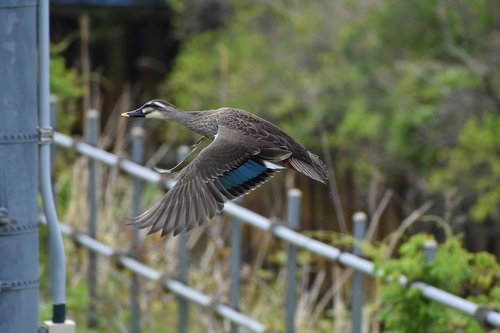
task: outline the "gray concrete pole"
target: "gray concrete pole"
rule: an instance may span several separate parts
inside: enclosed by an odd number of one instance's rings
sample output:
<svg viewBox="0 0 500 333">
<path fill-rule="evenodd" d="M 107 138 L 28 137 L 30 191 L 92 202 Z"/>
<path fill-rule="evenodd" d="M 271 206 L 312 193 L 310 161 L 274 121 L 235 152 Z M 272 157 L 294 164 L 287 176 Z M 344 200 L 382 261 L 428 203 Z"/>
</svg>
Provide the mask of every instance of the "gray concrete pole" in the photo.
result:
<svg viewBox="0 0 500 333">
<path fill-rule="evenodd" d="M 0 2 L 0 113 L 2 117 L 0 124 L 0 333 L 36 332 L 38 327 L 38 227 L 37 204 L 38 181 L 37 156 L 38 141 L 37 120 L 37 0 L 6 0 Z"/>
</svg>

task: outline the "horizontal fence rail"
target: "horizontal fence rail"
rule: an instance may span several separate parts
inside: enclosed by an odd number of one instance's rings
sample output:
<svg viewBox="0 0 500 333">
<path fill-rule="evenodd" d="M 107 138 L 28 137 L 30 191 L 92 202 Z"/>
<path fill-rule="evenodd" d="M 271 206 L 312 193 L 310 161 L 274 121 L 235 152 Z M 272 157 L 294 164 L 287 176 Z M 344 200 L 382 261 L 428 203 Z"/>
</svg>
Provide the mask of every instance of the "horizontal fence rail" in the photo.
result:
<svg viewBox="0 0 500 333">
<path fill-rule="evenodd" d="M 213 310 L 217 314 L 234 322 L 254 332 L 268 332 L 268 329 L 261 323 L 233 309 L 227 305 L 218 302 L 211 297 L 174 279 L 165 276 L 160 272 L 126 255 L 99 241 L 84 233 L 79 232 L 71 227 L 61 223 L 60 226 L 62 234 L 72 238 L 74 242 L 89 249 L 93 252 L 97 253 L 113 260 L 121 268 L 125 268 L 136 274 L 153 281 L 161 283 L 167 290 L 202 307 Z M 46 225 L 45 217 L 42 215 L 39 220 Z"/>
<path fill-rule="evenodd" d="M 368 275 L 375 276 L 381 272 L 375 272 L 373 263 L 350 253 L 342 251 L 336 248 L 301 234 L 277 222 L 264 217 L 234 203 L 228 201 L 223 209 L 225 213 L 242 222 L 264 231 L 290 244 Z M 90 158 L 120 169 L 131 175 L 142 179 L 148 182 L 157 184 L 169 189 L 176 183 L 171 179 L 165 179 L 157 172 L 108 152 L 60 133 L 55 133 L 54 141 L 57 145 L 72 149 Z M 471 302 L 440 289 L 419 281 L 410 281 L 404 276 L 400 276 L 397 282 L 403 286 L 419 289 L 423 297 L 462 312 L 477 319 L 483 324 L 493 327 L 500 327 L 500 313 Z M 193 295 L 192 301 L 203 306 L 210 303 L 209 296 L 203 295 L 197 291 L 177 281 L 168 279 L 165 286 L 174 292 L 186 289 L 186 294 Z M 130 258 L 120 257 L 121 264 L 133 270 L 142 267 L 137 274 L 147 277 L 156 281 L 160 279 L 160 273 Z M 98 252 L 108 256 L 113 256 L 113 249 L 85 235 L 79 235 L 81 244 L 85 246 L 94 246 Z M 220 303 L 216 309 L 222 316 L 229 318 L 235 322 L 241 323 L 235 320 L 239 316 L 252 320 L 233 309 Z M 256 328 L 265 328 L 262 324 L 254 322 Z"/>
</svg>

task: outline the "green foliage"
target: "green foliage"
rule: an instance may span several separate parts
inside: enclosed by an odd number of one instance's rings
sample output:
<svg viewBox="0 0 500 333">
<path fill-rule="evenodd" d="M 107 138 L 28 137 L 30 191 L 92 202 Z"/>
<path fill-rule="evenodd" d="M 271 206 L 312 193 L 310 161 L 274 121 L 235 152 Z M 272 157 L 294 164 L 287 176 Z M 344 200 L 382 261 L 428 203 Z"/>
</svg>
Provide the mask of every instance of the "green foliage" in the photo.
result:
<svg viewBox="0 0 500 333">
<path fill-rule="evenodd" d="M 432 240 L 431 236 L 420 234 L 413 237 L 401 246 L 398 259 L 390 260 L 379 257 L 376 261 L 376 271 L 384 272 L 377 278 L 382 286 L 380 290 L 380 318 L 383 322 L 388 332 L 401 332 L 416 333 L 425 331 L 442 332 L 483 332 L 482 328 L 474 319 L 434 302 L 424 299 L 417 288 L 404 287 L 395 282 L 402 274 L 406 276 L 410 282 L 416 280 L 424 282 L 454 294 L 458 294 L 470 300 L 494 307 L 500 307 L 500 267 L 493 256 L 484 252 L 473 254 L 463 249 L 460 240 L 456 237 L 451 237 L 444 243 L 439 245 L 435 258 L 431 261 L 426 260 L 423 250 L 424 245 L 427 241 Z"/>
<path fill-rule="evenodd" d="M 484 221 L 488 216 L 496 219 L 500 218 L 499 204 L 500 200 L 500 161 L 497 156 L 500 151 L 500 136 L 498 132 L 500 124 L 500 115 L 486 114 L 478 118 L 471 118 L 465 125 L 458 139 L 458 144 L 455 148 L 445 151 L 440 155 L 444 166 L 435 170 L 431 175 L 430 181 L 433 188 L 459 186 L 464 194 L 470 198 L 474 203 L 471 207 L 471 216 L 478 221 Z M 466 177 L 471 174 L 475 174 L 475 177 Z"/>
<path fill-rule="evenodd" d="M 427 55 L 428 50 L 438 50 L 442 43 L 441 36 L 437 33 L 427 33 L 430 31 L 439 31 L 440 28 L 437 16 L 435 15 L 436 7 L 436 2 L 432 0 L 411 0 L 402 2 L 397 0 L 389 0 L 382 2 L 378 13 L 372 17 L 372 21 L 375 27 L 379 32 L 379 38 L 386 43 L 391 45 L 390 51 L 394 52 L 398 52 L 409 49 L 418 55 L 423 54 Z M 405 32 L 405 37 L 401 39 L 401 31 Z"/>
<path fill-rule="evenodd" d="M 75 69 L 67 67 L 65 60 L 61 55 L 52 55 L 50 63 L 50 73 L 51 81 L 50 83 L 51 93 L 57 96 L 60 101 L 63 102 L 81 97 L 83 94 L 83 88 L 79 81 L 79 76 Z"/>
<path fill-rule="evenodd" d="M 192 35 L 184 43 L 173 70 L 162 90 L 179 106 L 189 109 L 205 109 L 227 105 L 244 108 L 276 122 L 313 150 L 320 148 L 318 134 L 323 135 L 333 151 L 343 158 L 336 161 L 337 171 L 354 170 L 356 187 L 365 187 L 369 176 L 375 171 L 386 172 L 388 181 L 404 172 L 412 172 L 423 180 L 432 175 L 434 185 L 461 181 L 465 174 L 452 171 L 460 168 L 458 158 L 451 158 L 453 147 L 440 142 L 458 142 L 460 128 L 443 132 L 447 119 L 442 108 L 461 94 L 470 94 L 483 88 L 483 79 L 467 59 L 482 59 L 482 50 L 488 50 L 496 32 L 494 16 L 499 4 L 491 1 L 460 2 L 406 1 L 384 1 L 360 2 L 355 6 L 349 1 L 327 2 L 265 2 L 258 5 L 247 1 L 234 1 L 232 14 L 222 27 Z M 494 207 L 499 205 L 498 190 L 486 187 L 499 182 L 492 171 L 483 176 L 486 185 L 465 187 L 475 197 L 482 197 L 470 211 L 476 220 L 497 217 Z M 437 163 L 445 161 L 452 172 L 446 175 L 450 182 L 437 180 L 442 174 L 433 172 Z M 469 158 L 463 168 L 472 175 L 478 173 L 475 163 Z M 176 10 L 183 16 L 189 10 L 174 0 Z M 432 187 L 437 191 L 446 191 L 438 185 Z M 493 109 L 484 109 L 484 113 L 494 113 Z"/>
<path fill-rule="evenodd" d="M 395 67 L 399 79 L 393 87 L 394 92 L 388 99 L 391 113 L 388 117 L 391 123 L 387 144 L 387 148 L 401 163 L 400 167 L 404 167 L 410 164 L 421 170 L 434 166 L 440 147 L 435 144 L 440 136 L 439 108 L 440 102 L 444 97 L 452 96 L 457 90 L 475 87 L 479 83 L 478 78 L 462 67 L 434 61 L 420 61 L 419 63 L 411 62 L 399 62 Z"/>
<path fill-rule="evenodd" d="M 70 129 L 73 124 L 77 121 L 80 115 L 77 111 L 75 113 L 76 103 L 83 94 L 84 90 L 80 77 L 77 71 L 73 68 L 68 67 L 63 57 L 60 53 L 67 45 L 67 41 L 63 41 L 60 45 L 53 45 L 52 48 L 50 63 L 50 84 L 51 94 L 57 98 L 58 104 L 57 120 L 56 122 L 59 131 L 66 131 Z"/>
</svg>

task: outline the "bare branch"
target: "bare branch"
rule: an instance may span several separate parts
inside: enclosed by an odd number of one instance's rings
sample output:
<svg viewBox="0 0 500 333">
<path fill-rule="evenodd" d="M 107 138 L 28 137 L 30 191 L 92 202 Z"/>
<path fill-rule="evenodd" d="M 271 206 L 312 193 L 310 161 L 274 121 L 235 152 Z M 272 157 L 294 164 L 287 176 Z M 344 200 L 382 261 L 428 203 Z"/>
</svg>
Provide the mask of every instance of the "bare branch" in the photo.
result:
<svg viewBox="0 0 500 333">
<path fill-rule="evenodd" d="M 325 128 L 321 128 L 321 141 L 323 156 L 327 165 L 329 180 L 330 194 L 333 202 L 338 223 L 340 232 L 347 234 L 347 226 L 343 209 L 342 204 L 340 199 L 340 195 L 333 167 L 333 164 L 329 150 L 326 138 L 326 133 L 324 129 Z"/>
<path fill-rule="evenodd" d="M 399 227 L 391 236 L 387 253 L 387 257 L 391 257 L 396 246 L 398 242 L 401 238 L 406 230 L 424 214 L 435 204 L 431 201 L 426 201 L 422 206 L 415 210 L 403 221 Z"/>
<path fill-rule="evenodd" d="M 384 192 L 384 195 L 374 212 L 370 220 L 369 226 L 366 235 L 365 240 L 370 243 L 372 240 L 379 223 L 381 216 L 385 210 L 394 192 L 390 189 L 389 189 Z"/>
</svg>

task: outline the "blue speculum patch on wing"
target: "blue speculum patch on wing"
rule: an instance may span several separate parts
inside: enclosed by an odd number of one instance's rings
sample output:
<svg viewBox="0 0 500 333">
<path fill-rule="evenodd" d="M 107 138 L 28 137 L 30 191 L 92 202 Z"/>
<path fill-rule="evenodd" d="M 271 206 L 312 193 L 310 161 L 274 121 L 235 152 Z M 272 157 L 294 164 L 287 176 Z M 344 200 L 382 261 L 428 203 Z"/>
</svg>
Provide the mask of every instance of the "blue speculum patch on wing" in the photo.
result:
<svg viewBox="0 0 500 333">
<path fill-rule="evenodd" d="M 231 189 L 246 183 L 251 180 L 259 176 L 265 172 L 269 169 L 267 167 L 253 160 L 249 160 L 244 163 L 224 176 L 218 178 L 221 185 L 227 190 Z"/>
</svg>

